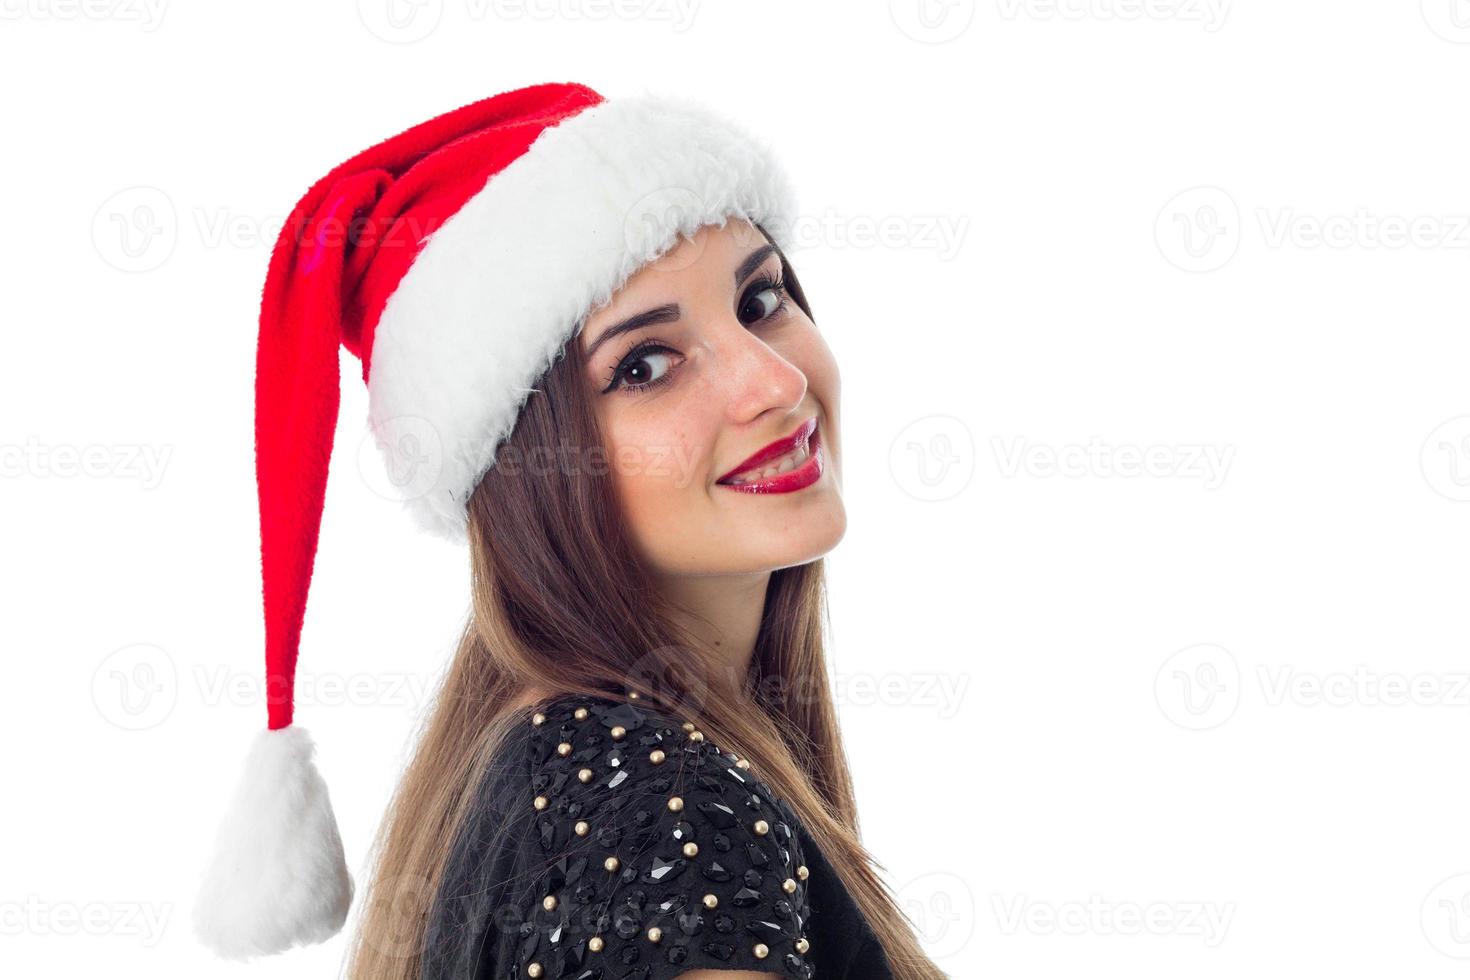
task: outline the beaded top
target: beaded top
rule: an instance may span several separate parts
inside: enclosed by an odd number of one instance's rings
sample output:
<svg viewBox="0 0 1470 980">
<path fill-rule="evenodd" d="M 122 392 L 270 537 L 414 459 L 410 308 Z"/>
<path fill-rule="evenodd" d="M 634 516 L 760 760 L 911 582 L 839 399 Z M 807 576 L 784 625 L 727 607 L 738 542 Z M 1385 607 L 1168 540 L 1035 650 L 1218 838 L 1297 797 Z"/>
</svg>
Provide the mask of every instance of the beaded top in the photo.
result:
<svg viewBox="0 0 1470 980">
<path fill-rule="evenodd" d="M 747 970 L 803 980 L 816 975 L 809 894 L 818 873 L 831 874 L 792 811 L 750 769 L 749 763 L 711 743 L 692 721 L 668 716 L 635 700 L 562 696 L 529 711 L 517 739 L 524 757 L 487 777 L 475 818 L 463 829 L 431 916 L 423 960 L 425 977 L 488 978 L 495 980 L 669 980 L 696 969 Z M 833 971 L 822 976 L 889 976 L 881 953 L 871 956 L 872 937 L 845 893 L 828 885 L 822 900 L 852 929 L 834 932 L 849 946 L 866 946 L 872 972 Z"/>
</svg>

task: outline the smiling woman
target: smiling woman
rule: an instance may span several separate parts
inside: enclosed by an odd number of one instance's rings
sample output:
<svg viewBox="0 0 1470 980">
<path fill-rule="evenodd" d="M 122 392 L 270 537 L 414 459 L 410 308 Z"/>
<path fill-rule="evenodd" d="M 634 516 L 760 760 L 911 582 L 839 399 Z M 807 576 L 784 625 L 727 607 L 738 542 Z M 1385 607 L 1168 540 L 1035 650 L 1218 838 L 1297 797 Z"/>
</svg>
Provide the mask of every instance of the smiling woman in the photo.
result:
<svg viewBox="0 0 1470 980">
<path fill-rule="evenodd" d="M 334 816 L 305 732 L 293 725 L 292 686 L 336 412 L 338 344 L 362 357 L 373 429 L 419 526 L 469 546 L 473 612 L 382 827 L 348 968 L 354 980 L 676 980 L 783 977 L 829 980 L 929 980 L 939 977 L 859 838 L 854 795 L 827 677 L 824 558 L 843 538 L 839 372 L 784 249 L 795 210 L 790 186 L 769 150 L 721 115 L 679 99 L 606 100 L 585 86 L 552 84 L 505 93 L 442 115 L 365 151 L 315 184 L 293 213 L 273 255 L 262 306 L 256 424 L 269 678 L 275 698 L 198 907 L 199 934 L 223 955 L 252 956 L 326 938 L 342 927 L 353 890 Z"/>
<path fill-rule="evenodd" d="M 606 451 L 610 466 L 493 467 L 469 502 L 479 630 L 467 631 L 420 759 L 404 783 L 406 793 L 444 793 L 443 767 L 464 761 L 462 742 L 435 743 L 434 735 L 510 725 L 481 744 L 470 779 L 477 794 L 450 823 L 458 828 L 435 894 L 423 943 L 425 978 L 594 976 L 666 980 L 717 970 L 854 980 L 939 976 L 921 957 L 856 834 L 851 785 L 825 675 L 822 558 L 846 529 L 836 465 L 803 490 L 751 496 L 720 482 L 819 426 L 838 447 L 839 376 L 794 270 L 757 224 L 739 219 L 702 229 L 638 272 L 602 307 L 591 313 L 525 409 L 500 458 L 525 461 L 546 445 L 566 448 L 565 459 L 586 460 L 589 446 Z M 373 961 L 372 936 L 400 922 L 399 892 L 369 897 L 358 955 Z M 502 678 L 522 728 L 482 699 L 489 678 Z M 400 849 L 433 830 L 418 808 L 399 814 Z M 677 310 L 675 317 L 622 330 L 620 341 L 596 342 L 650 308 Z M 394 863 L 392 832 L 378 880 L 402 881 L 411 867 Z M 664 379 L 656 388 L 628 388 L 628 375 Z M 786 296 L 761 295 L 766 279 L 785 281 Z M 668 360 L 655 366 L 640 360 L 654 342 Z"/>
<path fill-rule="evenodd" d="M 721 610 L 730 583 L 707 580 L 714 575 L 754 575 L 819 558 L 837 544 L 845 530 L 838 447 L 840 378 L 831 352 L 812 319 L 793 270 L 763 232 L 745 220 L 733 220 L 718 228 L 708 226 L 635 274 L 607 306 L 590 315 L 582 332 L 587 382 L 599 393 L 592 403 L 599 433 L 615 463 L 611 475 L 626 527 L 637 547 L 642 564 L 663 586 L 708 611 Z M 658 458 L 678 461 L 677 473 L 652 464 Z"/>
</svg>

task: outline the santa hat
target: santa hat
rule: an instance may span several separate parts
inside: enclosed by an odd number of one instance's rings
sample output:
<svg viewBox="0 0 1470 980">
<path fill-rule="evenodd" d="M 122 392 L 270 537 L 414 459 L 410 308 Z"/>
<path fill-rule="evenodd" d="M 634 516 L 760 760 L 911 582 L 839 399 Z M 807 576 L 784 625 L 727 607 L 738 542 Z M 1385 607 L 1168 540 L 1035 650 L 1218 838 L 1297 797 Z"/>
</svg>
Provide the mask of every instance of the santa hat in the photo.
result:
<svg viewBox="0 0 1470 980">
<path fill-rule="evenodd" d="M 308 733 L 293 724 L 294 676 L 339 404 L 339 343 L 362 361 L 371 428 L 416 525 L 455 542 L 466 539 L 466 503 L 533 390 L 590 312 L 604 304 L 635 271 L 702 227 L 737 217 L 760 223 L 778 246 L 787 247 L 795 207 L 789 183 L 767 147 L 721 115 L 684 99 L 642 95 L 608 100 L 584 85 L 553 82 L 512 91 L 457 108 L 370 147 L 317 181 L 294 208 L 273 250 L 263 293 L 256 375 L 256 446 L 265 623 L 268 727 L 256 736 L 195 909 L 196 933 L 221 956 L 248 958 L 326 939 L 342 928 L 354 891 L 337 825 Z"/>
</svg>

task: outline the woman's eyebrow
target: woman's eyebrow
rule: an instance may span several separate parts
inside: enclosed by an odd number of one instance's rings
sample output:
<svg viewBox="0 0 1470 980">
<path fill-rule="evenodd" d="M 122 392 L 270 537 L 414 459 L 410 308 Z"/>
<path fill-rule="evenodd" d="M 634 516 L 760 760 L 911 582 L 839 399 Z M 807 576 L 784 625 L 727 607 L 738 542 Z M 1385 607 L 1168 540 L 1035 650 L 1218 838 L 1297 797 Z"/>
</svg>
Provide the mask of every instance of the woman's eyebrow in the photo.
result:
<svg viewBox="0 0 1470 980">
<path fill-rule="evenodd" d="M 738 288 L 740 284 L 764 262 L 775 250 L 774 245 L 768 244 L 753 251 L 740 265 L 736 270 L 734 276 L 734 285 Z"/>
<path fill-rule="evenodd" d="M 586 357 L 590 359 L 604 342 L 620 334 L 646 326 L 676 321 L 681 315 L 679 304 L 671 303 L 650 309 L 634 315 L 616 323 L 607 329 L 587 348 Z M 752 273 L 776 250 L 770 243 L 754 251 L 743 260 L 734 273 L 734 283 L 737 288 Z"/>
<path fill-rule="evenodd" d="M 590 359 L 604 342 L 620 334 L 653 324 L 677 321 L 681 315 L 678 303 L 667 304 L 638 313 L 613 325 L 603 332 L 588 348 L 585 356 Z"/>
</svg>

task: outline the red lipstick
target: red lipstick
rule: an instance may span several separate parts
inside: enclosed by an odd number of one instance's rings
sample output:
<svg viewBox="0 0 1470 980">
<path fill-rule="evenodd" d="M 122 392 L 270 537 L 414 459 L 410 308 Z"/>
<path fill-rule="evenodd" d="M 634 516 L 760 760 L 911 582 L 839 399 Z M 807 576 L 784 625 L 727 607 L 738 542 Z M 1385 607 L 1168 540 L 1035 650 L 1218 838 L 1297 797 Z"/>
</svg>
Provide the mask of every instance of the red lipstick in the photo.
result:
<svg viewBox="0 0 1470 980">
<path fill-rule="evenodd" d="M 735 491 L 749 493 L 785 493 L 801 489 L 817 481 L 825 469 L 824 453 L 817 430 L 817 421 L 815 417 L 801 425 L 792 435 L 767 445 L 721 477 L 717 482 Z M 752 471 L 759 472 L 763 467 L 804 447 L 806 451 L 806 458 L 793 468 L 764 478 L 751 477 L 744 482 L 731 482 L 737 478 Z"/>
</svg>

